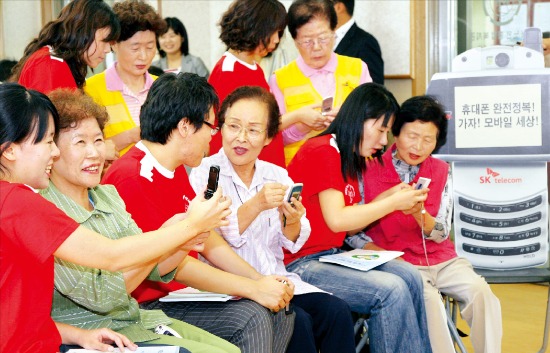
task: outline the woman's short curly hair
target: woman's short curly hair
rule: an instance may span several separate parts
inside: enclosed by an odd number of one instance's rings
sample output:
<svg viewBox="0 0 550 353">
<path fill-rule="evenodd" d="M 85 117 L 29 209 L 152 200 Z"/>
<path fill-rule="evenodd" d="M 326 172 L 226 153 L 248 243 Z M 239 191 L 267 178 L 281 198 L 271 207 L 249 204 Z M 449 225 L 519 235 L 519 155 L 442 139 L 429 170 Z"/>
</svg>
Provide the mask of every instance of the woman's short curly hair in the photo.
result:
<svg viewBox="0 0 550 353">
<path fill-rule="evenodd" d="M 279 37 L 281 37 L 286 26 L 286 11 L 283 5 L 277 0 L 235 0 L 230 6 L 227 11 L 223 14 L 219 23 L 221 30 L 220 38 L 227 48 L 239 51 L 252 51 L 262 44 L 267 48 L 269 44 L 270 38 L 275 32 L 279 32 Z"/>
<path fill-rule="evenodd" d="M 166 22 L 158 14 L 153 7 L 143 1 L 130 0 L 114 3 L 113 10 L 119 20 L 121 28 L 121 32 L 118 41 L 119 42 L 125 41 L 130 38 L 136 33 L 140 31 L 152 31 L 157 36 L 164 34 L 167 30 Z"/>
<path fill-rule="evenodd" d="M 58 127 L 60 131 L 71 128 L 76 128 L 84 119 L 92 118 L 96 120 L 102 131 L 108 119 L 108 114 L 105 107 L 98 104 L 90 97 L 86 95 L 79 90 L 63 89 L 56 89 L 48 94 L 48 96 L 54 105 L 59 115 L 59 123 Z M 58 139 L 58 134 L 55 138 Z"/>
<path fill-rule="evenodd" d="M 240 100 L 253 100 L 265 104 L 266 110 L 268 115 L 267 128 L 267 138 L 273 138 L 279 130 L 280 120 L 280 111 L 276 100 L 272 94 L 262 87 L 256 86 L 241 86 L 228 95 L 222 103 L 218 116 L 218 125 L 221 129 L 225 121 L 227 110 Z"/>
</svg>

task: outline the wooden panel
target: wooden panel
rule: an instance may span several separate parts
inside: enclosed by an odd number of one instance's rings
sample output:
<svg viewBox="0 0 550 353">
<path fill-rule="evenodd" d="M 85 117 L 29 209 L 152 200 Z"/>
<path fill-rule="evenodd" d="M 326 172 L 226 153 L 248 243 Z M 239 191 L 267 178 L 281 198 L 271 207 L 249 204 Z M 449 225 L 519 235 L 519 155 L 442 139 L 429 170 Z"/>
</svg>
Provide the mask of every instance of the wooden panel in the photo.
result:
<svg viewBox="0 0 550 353">
<path fill-rule="evenodd" d="M 42 27 L 53 19 L 53 0 L 41 0 L 41 17 Z"/>
<path fill-rule="evenodd" d="M 411 1 L 411 47 L 411 55 L 412 79 L 412 94 L 413 96 L 425 94 L 427 86 L 426 65 L 426 17 L 426 1 Z"/>
</svg>

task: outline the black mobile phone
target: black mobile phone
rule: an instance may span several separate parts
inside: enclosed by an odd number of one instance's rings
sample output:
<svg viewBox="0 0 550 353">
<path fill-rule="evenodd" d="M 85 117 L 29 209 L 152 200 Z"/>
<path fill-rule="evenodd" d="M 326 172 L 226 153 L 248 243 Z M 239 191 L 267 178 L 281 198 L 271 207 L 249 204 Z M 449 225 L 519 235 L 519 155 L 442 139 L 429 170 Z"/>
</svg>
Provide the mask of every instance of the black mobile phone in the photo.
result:
<svg viewBox="0 0 550 353">
<path fill-rule="evenodd" d="M 333 101 L 333 97 L 328 97 L 324 99 L 323 98 L 322 107 L 322 112 L 328 112 L 332 110 Z"/>
<path fill-rule="evenodd" d="M 217 165 L 211 165 L 209 171 L 209 177 L 208 179 L 207 188 L 204 194 L 205 199 L 210 199 L 216 191 L 217 190 L 219 177 L 220 167 Z"/>
</svg>

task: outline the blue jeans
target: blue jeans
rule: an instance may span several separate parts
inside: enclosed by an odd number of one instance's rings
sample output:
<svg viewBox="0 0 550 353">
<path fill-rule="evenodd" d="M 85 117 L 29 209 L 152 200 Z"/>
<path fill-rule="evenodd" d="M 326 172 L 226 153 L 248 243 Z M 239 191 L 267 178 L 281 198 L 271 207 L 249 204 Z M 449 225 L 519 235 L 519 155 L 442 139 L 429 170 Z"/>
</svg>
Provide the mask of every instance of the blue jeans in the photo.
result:
<svg viewBox="0 0 550 353">
<path fill-rule="evenodd" d="M 369 330 L 370 350 L 374 353 L 431 353 L 423 296 L 423 286 L 420 274 L 416 268 L 408 263 L 398 260 L 393 260 L 372 270 L 365 272 L 342 266 L 319 262 L 318 257 L 344 251 L 339 249 L 332 249 L 295 260 L 287 266 L 288 270 L 299 274 L 303 280 L 324 290 L 331 293 L 347 302 L 352 311 L 369 315 Z"/>
</svg>

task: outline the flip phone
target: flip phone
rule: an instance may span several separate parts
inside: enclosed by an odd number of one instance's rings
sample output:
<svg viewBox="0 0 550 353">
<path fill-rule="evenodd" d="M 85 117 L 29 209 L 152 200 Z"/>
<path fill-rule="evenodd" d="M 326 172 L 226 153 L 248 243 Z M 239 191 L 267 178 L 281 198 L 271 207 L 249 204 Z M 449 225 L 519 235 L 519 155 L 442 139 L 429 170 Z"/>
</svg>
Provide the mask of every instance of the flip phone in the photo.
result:
<svg viewBox="0 0 550 353">
<path fill-rule="evenodd" d="M 210 199 L 216 191 L 217 190 L 219 177 L 220 167 L 217 165 L 211 165 L 209 171 L 209 177 L 208 179 L 207 188 L 204 194 L 205 199 Z"/>
</svg>

